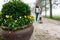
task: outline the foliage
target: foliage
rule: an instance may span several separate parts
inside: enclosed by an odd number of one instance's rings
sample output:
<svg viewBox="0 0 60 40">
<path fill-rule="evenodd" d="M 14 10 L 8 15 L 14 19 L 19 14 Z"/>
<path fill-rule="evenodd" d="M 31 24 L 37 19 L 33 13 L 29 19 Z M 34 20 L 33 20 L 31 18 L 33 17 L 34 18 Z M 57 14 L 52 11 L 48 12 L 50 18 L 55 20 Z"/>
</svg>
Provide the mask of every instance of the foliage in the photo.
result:
<svg viewBox="0 0 60 40">
<path fill-rule="evenodd" d="M 8 29 L 15 30 L 17 30 L 19 28 L 25 28 L 25 25 L 32 25 L 34 18 L 33 14 L 32 16 L 30 12 L 30 7 L 26 4 L 20 1 L 11 1 L 13 2 L 9 2 L 3 5 L 2 12 L 1 16 L 2 14 L 1 18 L 2 17 L 1 21 L 2 19 L 1 23 L 2 21 L 1 25 L 5 27 L 8 27 Z"/>
<path fill-rule="evenodd" d="M 0 27 L 2 22 L 1 21 L 2 18 L 1 15 L 2 13 L 0 11 Z"/>
<path fill-rule="evenodd" d="M 44 17 L 55 20 L 60 21 L 60 16 L 53 16 L 53 18 L 50 18 L 50 16 L 44 16 Z"/>
<path fill-rule="evenodd" d="M 5 15 L 9 15 L 13 15 L 13 19 L 14 17 L 15 19 L 19 17 L 19 16 L 30 15 L 30 7 L 26 4 L 22 2 L 18 1 L 11 1 L 13 2 L 9 2 L 3 5 L 2 12 L 4 15 L 2 15 L 4 19 L 5 17 Z M 14 14 L 12 14 L 12 13 L 13 13 Z"/>
</svg>

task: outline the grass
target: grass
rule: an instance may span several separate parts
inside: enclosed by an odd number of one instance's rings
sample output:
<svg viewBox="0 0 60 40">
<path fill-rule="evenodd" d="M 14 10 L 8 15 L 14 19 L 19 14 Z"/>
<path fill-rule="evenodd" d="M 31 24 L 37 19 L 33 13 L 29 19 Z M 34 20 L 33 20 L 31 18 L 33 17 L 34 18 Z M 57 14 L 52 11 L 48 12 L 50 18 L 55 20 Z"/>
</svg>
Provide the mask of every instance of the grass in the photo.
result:
<svg viewBox="0 0 60 40">
<path fill-rule="evenodd" d="M 1 28 L 0 28 L 1 31 L 3 29 Z"/>
<path fill-rule="evenodd" d="M 46 16 L 46 18 L 53 19 L 54 20 L 60 21 L 60 16 L 53 16 L 53 18 L 50 18 L 49 16 Z M 45 17 L 45 16 L 44 16 Z"/>
<path fill-rule="evenodd" d="M 0 12 L 0 16 L 2 14 L 1 10 Z"/>
<path fill-rule="evenodd" d="M 2 14 L 0 10 L 0 16 Z M 1 28 L 0 28 L 1 31 L 3 29 Z"/>
</svg>

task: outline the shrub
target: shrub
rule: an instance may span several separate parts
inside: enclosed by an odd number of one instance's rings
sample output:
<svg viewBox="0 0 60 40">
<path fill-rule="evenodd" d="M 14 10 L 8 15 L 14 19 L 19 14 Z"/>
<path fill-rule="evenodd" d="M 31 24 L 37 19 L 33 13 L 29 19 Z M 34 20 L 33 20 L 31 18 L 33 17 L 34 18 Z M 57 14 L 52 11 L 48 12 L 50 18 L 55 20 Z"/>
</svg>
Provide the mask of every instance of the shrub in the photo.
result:
<svg viewBox="0 0 60 40">
<path fill-rule="evenodd" d="M 16 30 L 21 28 L 25 28 L 27 24 L 28 25 L 32 25 L 34 18 L 33 14 L 32 16 L 30 12 L 30 7 L 26 4 L 20 1 L 11 1 L 13 2 L 9 2 L 3 5 L 2 11 L 2 15 L 1 13 L 2 17 L 1 21 L 2 19 L 1 23 L 2 21 L 1 25 L 3 26 L 4 29 L 6 27 L 10 30 Z"/>
<path fill-rule="evenodd" d="M 0 11 L 0 27 L 2 22 L 1 21 L 2 18 L 1 15 L 2 13 Z"/>
<path fill-rule="evenodd" d="M 26 4 L 22 2 L 18 1 L 20 2 L 16 1 L 12 1 L 14 2 L 9 2 L 3 5 L 2 11 L 3 15 L 2 15 L 4 19 L 5 15 L 13 15 L 13 18 L 17 19 L 19 16 L 30 15 L 30 7 Z"/>
</svg>

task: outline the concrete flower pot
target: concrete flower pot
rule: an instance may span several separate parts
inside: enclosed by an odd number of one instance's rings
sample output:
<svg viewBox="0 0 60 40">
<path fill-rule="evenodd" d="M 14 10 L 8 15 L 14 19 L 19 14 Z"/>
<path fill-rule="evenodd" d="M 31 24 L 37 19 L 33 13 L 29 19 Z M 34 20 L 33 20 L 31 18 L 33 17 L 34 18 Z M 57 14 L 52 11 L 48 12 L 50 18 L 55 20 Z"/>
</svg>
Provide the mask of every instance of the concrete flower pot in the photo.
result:
<svg viewBox="0 0 60 40">
<path fill-rule="evenodd" d="M 33 32 L 33 28 L 34 30 L 33 26 L 31 26 L 27 27 L 27 28 L 15 31 L 12 31 L 2 30 L 2 35 L 4 39 L 5 40 L 29 40 Z"/>
</svg>

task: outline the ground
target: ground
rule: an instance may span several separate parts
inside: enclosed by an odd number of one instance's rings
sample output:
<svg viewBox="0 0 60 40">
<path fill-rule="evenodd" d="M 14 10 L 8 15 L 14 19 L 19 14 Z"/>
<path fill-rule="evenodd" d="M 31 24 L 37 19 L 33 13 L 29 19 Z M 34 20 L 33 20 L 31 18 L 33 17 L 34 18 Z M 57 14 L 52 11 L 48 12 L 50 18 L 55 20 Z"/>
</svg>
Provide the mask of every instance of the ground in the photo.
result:
<svg viewBox="0 0 60 40">
<path fill-rule="evenodd" d="M 34 31 L 32 35 L 30 40 L 60 40 L 60 21 L 53 20 L 51 19 L 43 18 L 43 23 L 41 24 L 38 22 L 34 21 L 33 25 L 34 27 Z"/>
</svg>

